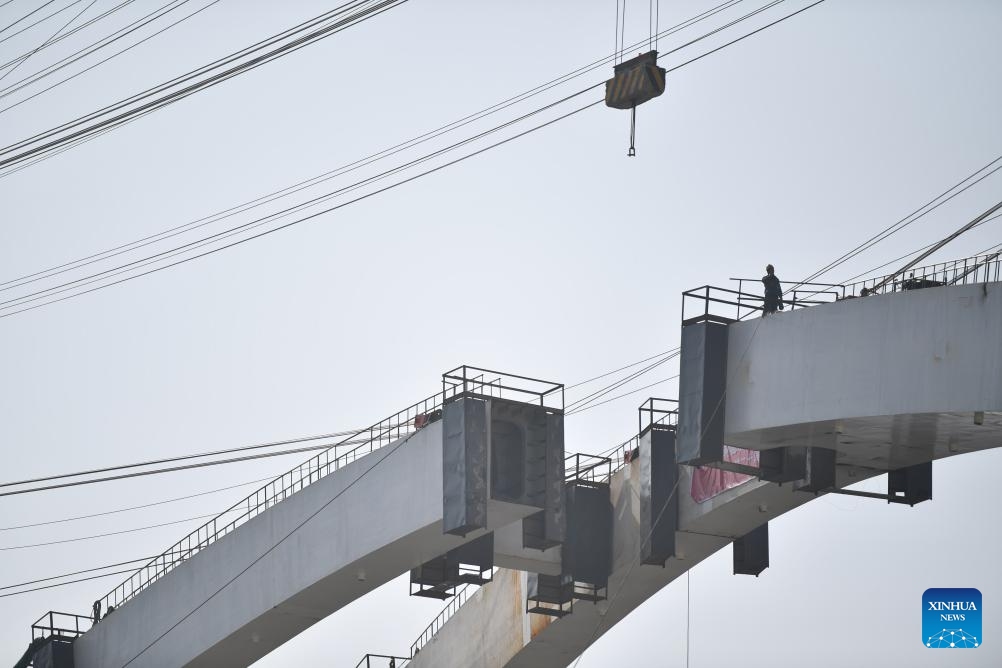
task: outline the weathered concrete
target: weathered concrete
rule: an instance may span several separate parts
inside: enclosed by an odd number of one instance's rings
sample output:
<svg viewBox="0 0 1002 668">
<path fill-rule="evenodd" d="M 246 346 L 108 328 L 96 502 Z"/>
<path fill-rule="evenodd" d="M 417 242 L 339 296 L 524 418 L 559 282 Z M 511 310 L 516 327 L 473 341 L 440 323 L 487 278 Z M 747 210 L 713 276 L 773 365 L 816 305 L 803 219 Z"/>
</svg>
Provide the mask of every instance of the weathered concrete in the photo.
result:
<svg viewBox="0 0 1002 668">
<path fill-rule="evenodd" d="M 442 423 L 438 422 L 364 457 L 300 491 L 213 543 L 108 616 L 74 643 L 77 668 L 193 666 L 247 666 L 318 621 L 411 568 L 484 533 L 475 531 L 464 538 L 442 534 Z M 488 524 L 491 529 L 516 522 L 538 508 L 488 503 Z"/>
</svg>

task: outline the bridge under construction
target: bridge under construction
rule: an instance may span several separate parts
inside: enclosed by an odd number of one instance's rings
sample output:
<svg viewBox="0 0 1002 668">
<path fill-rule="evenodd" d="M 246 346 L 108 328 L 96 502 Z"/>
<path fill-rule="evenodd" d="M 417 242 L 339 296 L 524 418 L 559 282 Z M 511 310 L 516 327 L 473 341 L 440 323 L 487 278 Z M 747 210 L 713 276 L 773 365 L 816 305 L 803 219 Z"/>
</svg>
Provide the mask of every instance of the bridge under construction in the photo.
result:
<svg viewBox="0 0 1002 668">
<path fill-rule="evenodd" d="M 563 384 L 464 365 L 443 374 L 439 392 L 349 437 L 277 478 L 173 545 L 91 606 L 90 614 L 48 612 L 32 626 L 32 645 L 25 657 L 37 667 L 248 666 L 324 618 L 400 575 L 410 573 L 410 594 L 449 602 L 406 653 L 340 657 L 340 665 L 372 667 L 565 666 L 656 592 L 717 551 L 731 545 L 735 575 L 757 575 L 769 566 L 769 521 L 825 494 L 851 494 L 910 506 L 933 499 L 934 460 L 996 447 L 1002 442 L 1002 293 L 998 254 L 912 272 L 908 278 L 852 286 L 801 284 L 784 296 L 787 311 L 763 316 L 761 296 L 747 291 L 743 282 L 727 288 L 705 286 L 683 293 L 678 397 L 647 399 L 639 409 L 637 435 L 608 453 L 584 454 L 565 441 Z M 847 487 L 887 473 L 887 493 L 861 492 Z"/>
</svg>

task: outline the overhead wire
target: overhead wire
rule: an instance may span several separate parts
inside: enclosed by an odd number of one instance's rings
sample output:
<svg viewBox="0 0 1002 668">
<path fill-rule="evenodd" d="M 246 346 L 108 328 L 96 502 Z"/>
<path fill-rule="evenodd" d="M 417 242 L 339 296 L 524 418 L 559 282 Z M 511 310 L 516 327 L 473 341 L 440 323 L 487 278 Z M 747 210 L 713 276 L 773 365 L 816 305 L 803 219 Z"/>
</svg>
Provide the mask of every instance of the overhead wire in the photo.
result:
<svg viewBox="0 0 1002 668">
<path fill-rule="evenodd" d="M 403 4 L 409 0 L 355 0 L 305 23 L 305 27 L 296 27 L 203 67 L 63 124 L 19 141 L 0 149 L 0 169 L 7 168 L 56 148 L 75 138 L 86 136 L 107 127 L 113 127 L 143 111 L 159 109 L 275 60 Z M 238 62 L 254 53 L 283 42 L 272 50 Z M 238 64 L 210 75 L 212 71 L 226 67 L 234 63 Z M 306 33 L 296 37 L 297 31 Z"/>
<path fill-rule="evenodd" d="M 998 166 L 970 183 L 963 185 L 979 174 L 1002 160 L 1002 154 L 990 162 L 977 170 L 910 213 L 853 248 L 790 288 L 792 290 L 816 279 L 907 227 L 1000 170 L 1002 165 Z M 959 191 L 950 193 L 959 187 Z"/>
<path fill-rule="evenodd" d="M 1 34 L 25 20 L 54 2 L 56 0 L 47 0 L 45 3 L 8 25 L 0 29 L 0 34 Z"/>
<path fill-rule="evenodd" d="M 642 391 L 679 378 L 679 374 L 664 378 L 649 384 L 604 400 L 596 403 L 592 403 L 564 414 L 568 416 L 574 415 L 628 396 L 630 396 Z"/>
<path fill-rule="evenodd" d="M 0 76 L 0 81 L 2 81 L 16 70 L 40 50 L 47 45 L 95 4 L 97 0 L 91 0 L 84 8 L 70 19 L 67 23 L 62 26 L 38 47 L 26 55 L 15 65 Z"/>
<path fill-rule="evenodd" d="M 609 56 L 603 57 L 584 66 L 478 111 L 410 139 L 276 191 L 182 225 L 176 226 L 119 246 L 36 272 L 0 282 L 0 291 L 40 280 L 148 245 L 191 229 L 196 229 L 281 198 L 406 150 L 510 107 L 605 65 L 616 57 L 615 51 Z M 738 4 L 741 0 L 729 0 L 669 28 L 659 35 L 664 37 L 696 24 Z"/>
<path fill-rule="evenodd" d="M 0 598 L 12 597 L 30 593 L 69 585 L 87 581 L 96 580 L 111 576 L 132 573 L 136 570 L 130 567 L 130 569 L 115 571 L 76 579 L 64 582 L 51 584 L 7 593 L 0 593 Z"/>
<path fill-rule="evenodd" d="M 85 0 L 73 0 L 68 4 L 31 24 L 15 32 L 0 39 L 0 44 L 1 44 L 32 28 L 65 11 Z"/>
<path fill-rule="evenodd" d="M 37 301 L 145 267 L 217 242 L 306 210 L 336 197 L 375 183 L 474 142 L 568 101 L 601 85 L 597 84 L 528 113 L 458 142 L 354 183 L 323 194 L 287 208 L 188 243 L 103 271 L 0 302 L 0 311 L 15 309 L 24 304 Z"/>
<path fill-rule="evenodd" d="M 51 520 L 28 523 L 4 527 L 0 527 L 0 531 L 10 531 L 73 522 L 154 507 L 191 499 L 261 483 L 272 481 L 275 476 L 270 476 L 241 483 L 176 497 L 127 507 Z"/>
<path fill-rule="evenodd" d="M 271 452 L 260 453 L 216 460 L 206 461 L 142 471 L 71 481 L 31 487 L 26 489 L 19 489 L 0 491 L 0 497 L 11 496 L 100 483 L 195 469 L 281 456 L 324 450 L 328 450 L 338 445 L 362 444 L 369 441 L 367 439 L 356 441 L 346 441 L 342 443 L 316 445 Z"/>
<path fill-rule="evenodd" d="M 0 547 L 0 552 L 21 550 L 77 542 L 127 534 L 175 525 L 202 519 L 206 519 L 218 516 L 218 513 L 212 513 L 192 517 L 133 528 L 71 538 L 34 543 Z"/>
<path fill-rule="evenodd" d="M 55 303 L 134 279 L 202 257 L 287 227 L 348 205 L 415 179 L 456 163 L 507 142 L 523 135 L 516 135 L 513 137 L 474 153 L 428 171 L 349 201 L 343 204 L 307 216 L 303 218 L 226 245 L 158 267 L 114 281 L 105 283 L 96 287 L 79 291 L 67 296 L 51 299 L 42 303 L 13 310 L 24 304 L 45 299 L 59 292 L 65 292 L 73 286 L 82 287 L 83 283 L 91 284 L 103 279 L 99 277 L 109 278 L 109 274 L 113 273 L 118 274 L 127 273 L 129 266 L 144 262 L 148 264 L 168 254 L 178 254 L 186 248 L 206 245 L 216 238 L 225 238 L 232 235 L 241 229 L 257 227 L 266 223 L 273 219 L 287 215 L 294 209 L 312 205 L 325 198 L 360 187 L 366 182 L 360 182 L 313 199 L 285 210 L 213 235 L 203 240 L 189 243 L 179 248 L 162 252 L 144 259 L 135 261 L 116 269 L 106 270 L 93 275 L 23 296 L 1 302 L 0 310 L 5 310 L 9 313 L 0 314 L 0 318 L 7 317 L 35 309 L 50 304 Z M 388 176 L 407 167 L 428 160 L 436 154 L 432 154 L 408 163 L 402 167 L 398 167 L 370 178 L 365 181 L 374 181 Z M 566 101 L 593 88 L 600 86 L 601 82 L 564 98 L 558 102 Z M 715 33 L 719 32 L 719 28 L 707 33 L 701 38 L 691 41 L 679 48 L 683 48 Z M 441 153 L 469 142 L 469 139 L 453 145 L 448 149 L 444 149 L 436 153 Z M 509 122 L 479 135 L 484 136 L 513 122 Z M 746 14 L 745 18 L 755 15 L 763 9 L 761 8 Z M 542 110 L 538 109 L 520 118 L 526 118 Z M 767 6 L 772 6 L 783 0 L 775 0 Z M 541 109 L 555 106 L 555 102 Z M 741 19 L 727 24 L 732 25 Z"/>
<path fill-rule="evenodd" d="M 157 459 L 92 469 L 75 472 L 8 482 L 0 482 L 0 488 L 23 485 L 34 483 L 129 469 L 201 458 L 211 456 L 241 452 L 328 439 L 357 434 L 363 430 L 351 430 L 313 436 L 302 437 L 225 449 L 221 449 Z"/>
<path fill-rule="evenodd" d="M 0 586 L 0 591 L 3 591 L 63 578 L 103 570 L 110 568 L 146 561 L 153 560 L 154 556 L 142 557 L 91 568 L 83 569 L 67 573 L 60 574 L 13 584 Z"/>
<path fill-rule="evenodd" d="M 48 48 L 70 37 L 80 31 L 116 12 L 122 8 L 135 2 L 135 0 L 124 0 L 120 3 L 110 8 L 61 35 L 57 38 L 48 44 L 45 48 Z M 24 54 L 7 62 L 0 65 L 0 69 L 4 69 L 8 67 L 19 60 Z M 172 0 L 168 4 L 174 4 L 180 0 Z M 84 0 L 75 0 L 75 4 Z M 0 42 L 5 41 L 0 39 Z"/>
<path fill-rule="evenodd" d="M 187 4 L 190 0 L 172 0 L 170 2 L 106 36 L 66 56 L 28 77 L 0 90 L 0 99 L 8 97 L 103 49 L 137 31 L 156 22 L 161 18 Z M 213 0 L 181 18 L 102 59 L 52 84 L 0 109 L 0 115 L 40 96 L 49 91 L 60 86 L 141 45 L 217 4 L 221 0 Z M 104 14 L 106 16 L 116 9 L 129 4 L 135 0 L 127 0 Z M 4 63 L 0 68 L 8 67 L 10 63 Z"/>
</svg>

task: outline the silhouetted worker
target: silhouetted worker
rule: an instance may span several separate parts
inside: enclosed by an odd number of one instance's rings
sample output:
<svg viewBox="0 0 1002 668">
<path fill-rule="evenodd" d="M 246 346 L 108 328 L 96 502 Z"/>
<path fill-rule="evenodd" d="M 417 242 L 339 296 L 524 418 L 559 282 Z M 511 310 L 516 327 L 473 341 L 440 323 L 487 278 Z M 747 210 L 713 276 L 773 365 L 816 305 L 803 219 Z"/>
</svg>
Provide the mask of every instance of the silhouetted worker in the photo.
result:
<svg viewBox="0 0 1002 668">
<path fill-rule="evenodd" d="M 782 289 L 779 279 L 775 276 L 773 265 L 768 264 L 766 268 L 767 275 L 761 279 L 765 287 L 763 311 L 765 315 L 775 313 L 777 309 L 784 310 L 784 305 L 782 299 Z"/>
</svg>

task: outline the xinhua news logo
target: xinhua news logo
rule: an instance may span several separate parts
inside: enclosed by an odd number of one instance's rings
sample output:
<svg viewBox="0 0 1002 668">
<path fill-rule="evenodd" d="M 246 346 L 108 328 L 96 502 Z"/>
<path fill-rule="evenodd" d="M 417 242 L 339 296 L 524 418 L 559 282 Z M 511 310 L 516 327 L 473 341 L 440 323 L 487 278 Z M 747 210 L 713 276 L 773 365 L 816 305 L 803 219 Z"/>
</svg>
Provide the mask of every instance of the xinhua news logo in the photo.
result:
<svg viewBox="0 0 1002 668">
<path fill-rule="evenodd" d="M 972 588 L 940 589 L 926 589 L 922 598 L 923 615 L 922 620 L 923 644 L 928 648 L 944 649 L 977 648 L 982 644 L 982 593 L 977 589 Z"/>
</svg>

